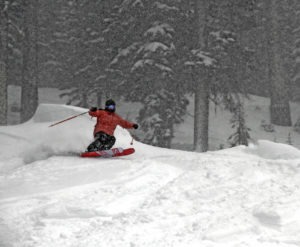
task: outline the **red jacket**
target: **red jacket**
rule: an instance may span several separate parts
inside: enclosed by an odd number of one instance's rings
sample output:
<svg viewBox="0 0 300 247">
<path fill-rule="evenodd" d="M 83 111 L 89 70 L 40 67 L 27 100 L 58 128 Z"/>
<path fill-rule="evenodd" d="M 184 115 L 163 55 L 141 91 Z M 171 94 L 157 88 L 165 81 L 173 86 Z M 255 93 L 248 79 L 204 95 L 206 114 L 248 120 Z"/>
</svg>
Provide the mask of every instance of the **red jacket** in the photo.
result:
<svg viewBox="0 0 300 247">
<path fill-rule="evenodd" d="M 95 111 L 89 111 L 89 115 L 93 117 L 97 117 L 97 122 L 94 129 L 94 135 L 99 132 L 102 131 L 106 133 L 106 134 L 113 135 L 117 125 L 119 125 L 124 128 L 128 129 L 133 128 L 134 124 L 123 119 L 118 115 L 115 113 L 110 112 L 103 110 L 99 110 Z"/>
</svg>

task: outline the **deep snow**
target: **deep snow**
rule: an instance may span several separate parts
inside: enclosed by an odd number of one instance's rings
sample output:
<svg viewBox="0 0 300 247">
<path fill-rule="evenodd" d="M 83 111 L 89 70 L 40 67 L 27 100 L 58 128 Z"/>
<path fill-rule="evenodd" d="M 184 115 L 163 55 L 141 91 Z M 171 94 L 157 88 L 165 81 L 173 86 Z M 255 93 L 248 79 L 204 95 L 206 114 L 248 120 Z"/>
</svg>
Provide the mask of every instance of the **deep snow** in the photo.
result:
<svg viewBox="0 0 300 247">
<path fill-rule="evenodd" d="M 153 147 L 135 141 L 133 147 L 137 150 L 132 156 L 107 159 L 85 159 L 78 157 L 78 153 L 84 150 L 91 140 L 94 121 L 86 115 L 52 128 L 47 127 L 54 122 L 85 111 L 85 109 L 68 106 L 46 104 L 40 106 L 34 118 L 25 124 L 0 128 L 0 246 L 11 247 L 54 247 L 145 246 L 203 246 L 207 247 L 232 246 L 296 247 L 300 245 L 300 150 L 288 145 L 262 140 L 247 147 L 239 147 L 201 154 Z M 116 132 L 117 140 L 116 146 L 130 147 L 131 136 L 128 131 L 118 128 Z"/>
</svg>

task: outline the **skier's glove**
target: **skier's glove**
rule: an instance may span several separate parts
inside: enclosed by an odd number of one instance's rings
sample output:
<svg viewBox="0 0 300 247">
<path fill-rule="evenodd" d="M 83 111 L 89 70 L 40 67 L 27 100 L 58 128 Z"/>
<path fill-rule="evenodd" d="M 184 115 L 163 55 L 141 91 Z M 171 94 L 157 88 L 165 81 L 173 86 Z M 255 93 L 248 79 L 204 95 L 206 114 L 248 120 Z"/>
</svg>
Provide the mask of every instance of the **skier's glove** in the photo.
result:
<svg viewBox="0 0 300 247">
<path fill-rule="evenodd" d="M 97 111 L 97 107 L 92 107 L 91 106 L 90 111 L 93 112 Z"/>
<path fill-rule="evenodd" d="M 133 124 L 133 127 L 134 129 L 138 129 L 139 125 L 138 127 L 138 124 Z"/>
</svg>

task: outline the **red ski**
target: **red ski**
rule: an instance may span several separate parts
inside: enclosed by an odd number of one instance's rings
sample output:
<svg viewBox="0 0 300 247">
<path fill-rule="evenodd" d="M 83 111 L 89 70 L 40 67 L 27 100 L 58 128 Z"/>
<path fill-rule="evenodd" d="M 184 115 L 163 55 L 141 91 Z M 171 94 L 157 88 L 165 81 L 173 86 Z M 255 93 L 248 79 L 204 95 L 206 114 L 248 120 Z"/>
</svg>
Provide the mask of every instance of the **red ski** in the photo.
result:
<svg viewBox="0 0 300 247">
<path fill-rule="evenodd" d="M 135 151 L 135 149 L 133 148 L 121 149 L 123 148 L 112 148 L 114 149 L 98 151 L 89 152 L 85 152 L 80 154 L 81 157 L 91 157 L 89 158 L 96 157 L 101 157 L 106 158 L 122 156 L 133 154 Z"/>
</svg>

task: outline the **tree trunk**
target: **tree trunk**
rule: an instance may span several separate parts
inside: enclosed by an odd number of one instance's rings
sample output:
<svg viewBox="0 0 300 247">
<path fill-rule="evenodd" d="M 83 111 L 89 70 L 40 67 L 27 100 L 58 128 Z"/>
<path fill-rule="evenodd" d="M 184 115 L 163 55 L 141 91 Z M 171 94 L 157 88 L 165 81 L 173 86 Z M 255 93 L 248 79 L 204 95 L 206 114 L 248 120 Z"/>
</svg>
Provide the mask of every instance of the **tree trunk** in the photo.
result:
<svg viewBox="0 0 300 247">
<path fill-rule="evenodd" d="M 280 12 L 282 1 L 278 0 L 265 0 L 265 11 L 267 18 L 266 30 L 268 46 L 267 45 L 268 53 L 268 77 L 270 86 L 270 92 L 271 102 L 270 109 L 271 123 L 278 125 L 285 126 L 291 126 L 291 121 L 289 99 L 289 89 L 288 80 L 284 66 L 284 62 L 282 50 L 282 36 L 280 24 L 280 20 L 281 16 Z"/>
<path fill-rule="evenodd" d="M 7 62 L 8 50 L 7 52 L 8 44 L 8 12 L 7 14 L 8 2 L 4 4 L 4 6 L 0 5 L 0 22 L 1 20 L 0 27 L 0 125 L 7 125 Z"/>
<path fill-rule="evenodd" d="M 194 123 L 194 150 L 198 152 L 206 152 L 208 149 L 208 135 L 209 113 L 209 85 L 208 80 L 209 78 L 206 69 L 202 69 L 199 73 L 195 73 L 198 75 L 195 82 L 195 88 Z M 196 46 L 198 49 L 205 50 L 207 46 L 207 17 L 206 17 L 208 9 L 208 0 L 194 0 L 195 21 L 195 25 L 197 34 L 197 44 Z"/>
<path fill-rule="evenodd" d="M 37 29 L 38 25 L 37 20 L 37 8 L 38 0 L 28 1 L 24 0 L 23 4 L 25 5 L 24 22 L 24 34 L 23 57 L 23 71 L 21 101 L 21 122 L 24 122 L 30 119 L 34 114 L 38 105 L 38 73 L 37 38 L 38 34 Z"/>
<path fill-rule="evenodd" d="M 208 149 L 208 136 L 209 114 L 209 86 L 207 82 L 207 78 L 201 78 L 202 80 L 198 80 L 196 86 L 195 96 L 194 125 L 194 150 L 198 152 L 206 152 Z"/>
<path fill-rule="evenodd" d="M 0 125 L 6 125 L 7 123 L 7 80 L 6 65 L 4 61 L 0 61 Z M 0 49 L 2 49 L 1 47 Z"/>
</svg>

